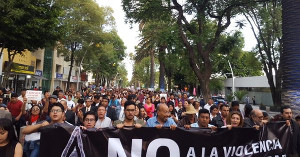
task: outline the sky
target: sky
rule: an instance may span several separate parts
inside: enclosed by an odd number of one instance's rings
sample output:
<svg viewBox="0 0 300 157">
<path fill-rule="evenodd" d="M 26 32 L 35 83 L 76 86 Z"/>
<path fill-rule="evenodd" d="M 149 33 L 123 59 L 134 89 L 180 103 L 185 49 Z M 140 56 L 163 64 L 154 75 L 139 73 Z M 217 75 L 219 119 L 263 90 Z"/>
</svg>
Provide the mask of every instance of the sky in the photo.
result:
<svg viewBox="0 0 300 157">
<path fill-rule="evenodd" d="M 134 47 L 138 44 L 139 40 L 138 35 L 139 35 L 138 26 L 137 24 L 131 26 L 130 24 L 126 24 L 125 21 L 125 13 L 122 8 L 121 3 L 122 0 L 97 0 L 97 3 L 101 6 L 107 6 L 111 7 L 114 11 L 113 15 L 115 19 L 118 34 L 123 41 L 125 46 L 127 47 L 126 52 L 127 56 L 124 60 L 123 62 L 125 65 L 126 69 L 128 73 L 128 80 L 130 81 L 132 77 L 133 67 L 134 62 L 130 60 L 128 56 L 130 52 L 131 53 L 136 53 L 133 51 L 135 51 Z M 255 45 L 256 41 L 253 34 L 251 29 L 250 29 L 249 25 L 245 25 L 247 26 L 240 30 L 242 33 L 244 37 L 245 43 L 245 45 L 243 49 L 245 51 L 251 51 Z M 235 20 L 232 20 L 231 24 L 226 31 L 229 32 L 233 31 L 238 29 L 235 24 Z M 237 17 L 238 20 L 242 19 L 242 17 Z"/>
</svg>

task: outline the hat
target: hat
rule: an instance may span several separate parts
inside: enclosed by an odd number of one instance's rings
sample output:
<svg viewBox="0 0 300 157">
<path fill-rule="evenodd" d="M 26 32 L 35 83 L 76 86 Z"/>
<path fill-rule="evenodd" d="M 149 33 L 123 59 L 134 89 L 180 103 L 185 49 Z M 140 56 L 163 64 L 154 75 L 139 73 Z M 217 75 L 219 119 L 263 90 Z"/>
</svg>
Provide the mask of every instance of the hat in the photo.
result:
<svg viewBox="0 0 300 157">
<path fill-rule="evenodd" d="M 194 99 L 194 98 L 195 97 L 191 96 L 187 99 L 191 100 Z"/>
<path fill-rule="evenodd" d="M 8 108 L 7 107 L 5 104 L 0 104 L 0 107 Z"/>
<path fill-rule="evenodd" d="M 57 99 L 57 95 L 52 95 L 48 98 L 52 98 Z"/>
<path fill-rule="evenodd" d="M 186 111 L 185 114 L 196 114 L 197 112 L 194 107 L 193 105 L 190 105 L 186 107 Z"/>
</svg>

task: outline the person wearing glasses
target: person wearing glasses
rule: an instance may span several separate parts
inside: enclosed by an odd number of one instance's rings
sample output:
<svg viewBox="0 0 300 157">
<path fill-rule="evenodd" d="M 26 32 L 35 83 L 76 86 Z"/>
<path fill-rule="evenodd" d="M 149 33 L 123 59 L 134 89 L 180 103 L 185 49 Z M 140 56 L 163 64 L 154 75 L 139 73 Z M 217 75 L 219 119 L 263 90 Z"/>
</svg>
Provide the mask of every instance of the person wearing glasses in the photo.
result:
<svg viewBox="0 0 300 157">
<path fill-rule="evenodd" d="M 86 113 L 85 114 L 83 118 L 83 125 L 85 126 L 81 126 L 81 128 L 87 130 L 85 129 L 90 129 L 95 128 L 96 120 L 96 116 L 94 112 L 90 111 L 89 111 Z"/>
<path fill-rule="evenodd" d="M 48 121 L 42 121 L 38 123 L 35 125 L 29 125 L 24 128 L 22 133 L 25 134 L 30 134 L 36 132 L 40 132 L 40 129 L 45 126 L 48 126 L 50 124 L 55 124 L 62 125 L 64 124 L 72 126 L 64 121 L 65 117 L 64 106 L 60 103 L 53 103 L 49 109 L 50 113 L 49 114 L 51 119 L 50 123 Z"/>
<path fill-rule="evenodd" d="M 113 125 L 113 126 L 118 128 L 120 129 L 124 127 L 133 126 L 136 128 L 142 128 L 140 127 L 145 126 L 145 122 L 144 121 L 140 119 L 134 120 L 136 107 L 135 103 L 132 101 L 127 101 L 126 103 L 125 101 L 124 107 L 125 119 L 123 121 L 119 120 L 115 121 Z"/>
</svg>

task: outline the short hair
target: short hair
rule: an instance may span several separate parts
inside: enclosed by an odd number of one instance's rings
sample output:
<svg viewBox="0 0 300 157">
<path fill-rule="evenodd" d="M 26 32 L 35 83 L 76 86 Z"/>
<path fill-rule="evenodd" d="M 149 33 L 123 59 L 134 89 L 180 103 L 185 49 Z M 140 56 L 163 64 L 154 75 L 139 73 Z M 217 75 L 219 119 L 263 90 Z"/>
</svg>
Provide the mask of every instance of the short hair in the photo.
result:
<svg viewBox="0 0 300 157">
<path fill-rule="evenodd" d="M 234 107 L 235 106 L 239 106 L 239 102 L 237 101 L 232 101 L 232 102 L 231 106 Z"/>
<path fill-rule="evenodd" d="M 98 119 L 96 115 L 93 111 L 89 111 L 85 113 L 83 119 L 84 121 L 85 119 L 88 115 L 91 115 L 95 117 L 95 121 L 96 120 Z"/>
<path fill-rule="evenodd" d="M 220 109 L 221 111 L 223 107 L 228 107 L 228 108 L 230 107 L 226 104 L 222 104 L 220 107 Z"/>
<path fill-rule="evenodd" d="M 23 91 L 27 91 L 27 89 L 26 88 L 22 88 L 21 91 L 22 92 Z"/>
<path fill-rule="evenodd" d="M 165 97 L 161 97 L 161 101 L 163 99 L 167 100 L 166 99 Z"/>
<path fill-rule="evenodd" d="M 84 104 L 84 100 L 83 99 L 79 99 L 77 102 L 77 103 Z"/>
<path fill-rule="evenodd" d="M 210 112 L 211 114 L 212 110 L 216 108 L 217 109 L 219 108 L 215 105 L 212 105 L 210 108 Z"/>
<path fill-rule="evenodd" d="M 280 109 L 281 114 L 283 114 L 284 109 L 290 109 L 292 108 L 288 105 L 283 105 Z"/>
<path fill-rule="evenodd" d="M 50 91 L 49 90 L 45 90 L 44 92 L 44 96 L 46 93 L 50 93 Z"/>
<path fill-rule="evenodd" d="M 125 110 L 128 106 L 132 105 L 136 106 L 135 102 L 131 101 L 126 101 L 124 105 L 124 108 Z"/>
<path fill-rule="evenodd" d="M 54 103 L 50 106 L 49 111 L 51 111 L 54 106 L 60 107 L 63 112 L 64 112 L 64 106 L 60 103 Z"/>
<path fill-rule="evenodd" d="M 109 101 L 109 99 L 105 94 L 102 99 L 102 100 L 105 99 Z"/>
<path fill-rule="evenodd" d="M 198 113 L 198 117 L 200 117 L 200 115 L 204 113 L 205 114 L 210 114 L 210 112 L 206 109 L 200 109 Z"/>
<path fill-rule="evenodd" d="M 131 94 L 129 95 L 128 96 L 128 100 L 132 100 L 136 98 L 136 95 L 135 94 Z"/>
<path fill-rule="evenodd" d="M 266 117 L 268 117 L 269 116 L 267 112 L 263 112 L 263 116 Z M 299 116 L 299 118 L 300 118 L 300 117 Z"/>
<path fill-rule="evenodd" d="M 174 102 L 173 101 L 169 101 L 167 104 L 168 106 L 171 105 L 174 107 Z"/>
<path fill-rule="evenodd" d="M 100 99 L 100 96 L 99 95 L 95 95 L 94 98 L 98 100 Z"/>
<path fill-rule="evenodd" d="M 13 93 L 12 92 L 11 97 L 18 97 L 18 94 L 17 93 Z"/>
</svg>

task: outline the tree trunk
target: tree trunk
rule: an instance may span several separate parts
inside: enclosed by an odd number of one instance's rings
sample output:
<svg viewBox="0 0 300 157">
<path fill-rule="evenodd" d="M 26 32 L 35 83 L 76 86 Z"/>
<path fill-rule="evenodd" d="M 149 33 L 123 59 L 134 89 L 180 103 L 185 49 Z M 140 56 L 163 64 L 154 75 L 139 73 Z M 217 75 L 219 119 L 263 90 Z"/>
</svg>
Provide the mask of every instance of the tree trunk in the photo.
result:
<svg viewBox="0 0 300 157">
<path fill-rule="evenodd" d="M 74 51 L 71 51 L 71 60 L 69 72 L 68 77 L 67 87 L 66 90 L 69 90 L 70 86 L 70 82 L 72 71 L 73 66 L 74 62 Z"/>
<path fill-rule="evenodd" d="M 300 91 L 299 93 L 300 85 L 300 70 L 299 72 L 300 66 L 300 27 L 300 0 L 282 0 L 282 19 L 283 27 L 282 25 L 283 41 L 283 47 L 282 64 L 283 78 L 282 83 L 283 81 L 282 88 L 283 94 L 282 96 L 283 104 L 292 106 L 294 112 L 300 112 Z"/>
<path fill-rule="evenodd" d="M 169 74 L 167 78 L 168 78 L 168 92 L 171 92 L 172 83 L 171 82 L 171 76 Z"/>
<path fill-rule="evenodd" d="M 155 66 L 154 61 L 154 51 L 153 49 L 150 53 L 151 64 L 150 69 L 150 88 L 154 88 L 155 77 L 155 73 L 154 64 Z"/>
<path fill-rule="evenodd" d="M 164 46 L 160 46 L 159 49 L 159 61 L 160 65 L 159 72 L 160 72 L 159 79 L 159 85 L 160 91 L 164 91 L 165 89 L 165 73 L 166 75 L 165 66 L 165 51 L 166 47 Z"/>
</svg>

